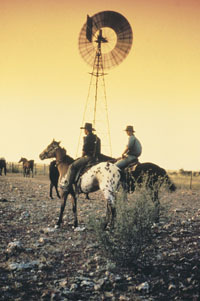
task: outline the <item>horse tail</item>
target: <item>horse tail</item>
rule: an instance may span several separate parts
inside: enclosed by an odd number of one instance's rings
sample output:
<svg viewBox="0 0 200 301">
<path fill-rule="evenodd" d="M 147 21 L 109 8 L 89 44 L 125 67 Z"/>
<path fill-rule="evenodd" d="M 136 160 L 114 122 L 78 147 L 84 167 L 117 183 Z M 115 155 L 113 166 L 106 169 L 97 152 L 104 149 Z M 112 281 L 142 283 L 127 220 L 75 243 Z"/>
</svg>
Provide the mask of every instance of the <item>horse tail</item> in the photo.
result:
<svg viewBox="0 0 200 301">
<path fill-rule="evenodd" d="M 175 184 L 171 181 L 170 177 L 166 174 L 165 178 L 166 182 L 167 185 L 170 192 L 175 192 L 177 188 Z"/>
</svg>

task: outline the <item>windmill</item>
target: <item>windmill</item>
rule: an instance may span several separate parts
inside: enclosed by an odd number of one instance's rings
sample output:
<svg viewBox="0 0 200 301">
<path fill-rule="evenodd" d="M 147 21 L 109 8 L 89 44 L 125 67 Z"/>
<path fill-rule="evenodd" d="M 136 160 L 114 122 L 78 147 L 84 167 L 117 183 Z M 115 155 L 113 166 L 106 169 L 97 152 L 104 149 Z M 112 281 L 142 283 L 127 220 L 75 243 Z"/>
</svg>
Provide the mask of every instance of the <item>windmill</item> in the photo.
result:
<svg viewBox="0 0 200 301">
<path fill-rule="evenodd" d="M 112 154 L 110 131 L 108 114 L 106 93 L 104 76 L 108 74 L 104 72 L 118 65 L 123 61 L 130 51 L 132 44 L 133 36 L 131 27 L 125 17 L 118 13 L 113 11 L 104 11 L 91 16 L 93 17 L 87 16 L 87 20 L 80 31 L 79 38 L 79 51 L 81 56 L 86 63 L 92 67 L 89 89 L 83 116 L 82 125 L 86 122 L 91 122 L 93 125 L 102 141 L 102 148 L 104 148 L 104 152 L 109 152 L 111 156 Z M 79 150 L 81 132 L 80 134 L 78 143 L 77 154 Z"/>
</svg>

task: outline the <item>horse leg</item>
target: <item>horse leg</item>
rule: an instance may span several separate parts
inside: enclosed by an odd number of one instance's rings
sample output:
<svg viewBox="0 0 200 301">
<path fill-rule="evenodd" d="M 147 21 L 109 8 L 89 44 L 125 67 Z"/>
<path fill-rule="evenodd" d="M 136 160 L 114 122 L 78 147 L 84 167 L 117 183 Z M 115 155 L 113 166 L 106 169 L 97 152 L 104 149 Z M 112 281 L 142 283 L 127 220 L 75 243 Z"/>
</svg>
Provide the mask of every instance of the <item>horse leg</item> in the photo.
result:
<svg viewBox="0 0 200 301">
<path fill-rule="evenodd" d="M 74 216 L 74 227 L 76 228 L 78 225 L 77 210 L 77 200 L 76 195 L 73 189 L 71 192 L 72 199 L 71 197 L 72 207 L 72 208 Z"/>
<path fill-rule="evenodd" d="M 60 227 L 61 222 L 62 224 L 63 213 L 66 205 L 66 201 L 68 196 L 68 193 L 63 192 L 62 195 L 62 200 L 61 205 L 59 218 L 57 223 L 57 227 Z"/>
<path fill-rule="evenodd" d="M 52 200 L 53 198 L 52 193 L 53 189 L 53 185 L 54 184 L 50 183 L 50 191 L 49 195 Z"/>
<path fill-rule="evenodd" d="M 74 227 L 77 227 L 78 226 L 77 209 L 77 201 L 74 191 L 69 192 L 71 193 L 72 197 L 72 208 L 74 216 Z M 66 201 L 69 193 L 63 193 L 62 198 L 62 200 L 60 212 L 59 219 L 57 223 L 57 227 L 60 227 L 61 222 L 62 224 L 63 213 L 66 205 Z"/>
<path fill-rule="evenodd" d="M 106 221 L 104 227 L 105 230 L 108 226 L 113 227 L 114 225 L 114 220 L 116 216 L 116 209 L 114 205 L 114 193 L 111 191 L 106 190 L 108 189 L 102 189 L 102 191 L 106 200 L 107 200 L 107 206 L 106 217 Z"/>
<path fill-rule="evenodd" d="M 155 208 L 155 222 L 159 222 L 160 212 L 160 204 L 159 197 L 159 193 L 158 189 L 154 189 L 152 192 L 152 198 Z"/>
<path fill-rule="evenodd" d="M 105 230 L 109 225 L 112 229 L 114 225 L 114 221 L 116 216 L 116 208 L 109 202 L 107 202 L 107 207 L 106 220 L 104 228 Z"/>
<path fill-rule="evenodd" d="M 55 185 L 55 187 L 56 193 L 58 198 L 60 198 L 60 194 L 59 194 L 57 185 Z"/>
</svg>

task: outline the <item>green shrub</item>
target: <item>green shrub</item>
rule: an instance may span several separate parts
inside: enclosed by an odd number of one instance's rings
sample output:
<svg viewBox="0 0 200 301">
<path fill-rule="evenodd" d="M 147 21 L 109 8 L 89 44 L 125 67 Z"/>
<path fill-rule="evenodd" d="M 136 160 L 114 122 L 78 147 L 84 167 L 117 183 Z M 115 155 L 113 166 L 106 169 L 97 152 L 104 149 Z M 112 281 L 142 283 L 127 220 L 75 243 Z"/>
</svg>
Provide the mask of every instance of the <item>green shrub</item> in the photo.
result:
<svg viewBox="0 0 200 301">
<path fill-rule="evenodd" d="M 153 236 L 152 229 L 157 213 L 157 209 L 152 202 L 150 194 L 148 194 L 146 190 L 140 188 L 139 191 L 129 196 L 129 200 L 124 200 L 123 194 L 121 193 L 117 196 L 116 209 L 117 213 L 113 230 L 107 231 L 103 230 L 103 221 L 99 221 L 94 218 L 91 218 L 89 223 L 92 227 L 94 231 L 96 239 L 104 256 L 122 266 L 129 266 L 134 265 L 148 246 L 152 245 L 152 240 Z"/>
</svg>

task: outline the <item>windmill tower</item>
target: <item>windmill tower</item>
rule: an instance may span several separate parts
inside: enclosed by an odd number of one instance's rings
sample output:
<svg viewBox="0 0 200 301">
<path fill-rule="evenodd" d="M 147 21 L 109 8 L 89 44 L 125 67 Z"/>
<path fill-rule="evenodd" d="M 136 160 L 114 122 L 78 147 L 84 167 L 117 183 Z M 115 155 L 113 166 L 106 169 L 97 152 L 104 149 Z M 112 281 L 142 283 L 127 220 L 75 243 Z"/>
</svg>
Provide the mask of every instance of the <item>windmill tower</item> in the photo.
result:
<svg viewBox="0 0 200 301">
<path fill-rule="evenodd" d="M 112 152 L 110 132 L 105 83 L 105 70 L 110 69 L 120 64 L 128 54 L 132 45 L 133 36 L 131 27 L 127 20 L 119 13 L 112 11 L 104 11 L 94 15 L 91 17 L 87 16 L 87 21 L 82 28 L 79 35 L 79 50 L 81 56 L 86 63 L 92 67 L 89 89 L 83 116 L 82 125 L 86 122 L 91 122 L 96 130 L 99 137 L 101 138 L 102 150 L 105 154 L 112 156 Z M 81 132 L 80 134 L 78 143 L 77 154 L 80 152 L 80 144 Z"/>
</svg>

